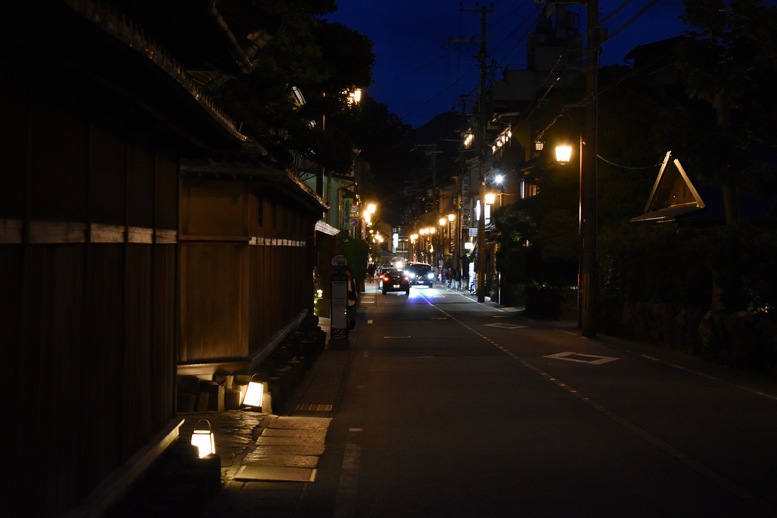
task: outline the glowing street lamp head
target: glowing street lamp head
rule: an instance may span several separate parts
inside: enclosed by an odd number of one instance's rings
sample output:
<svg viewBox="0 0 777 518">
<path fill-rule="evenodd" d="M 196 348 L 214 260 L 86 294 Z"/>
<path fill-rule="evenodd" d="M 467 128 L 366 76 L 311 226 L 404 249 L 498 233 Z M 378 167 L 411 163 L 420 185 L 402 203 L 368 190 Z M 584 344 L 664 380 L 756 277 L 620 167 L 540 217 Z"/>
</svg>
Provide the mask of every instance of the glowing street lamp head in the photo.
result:
<svg viewBox="0 0 777 518">
<path fill-rule="evenodd" d="M 572 146 L 564 144 L 566 145 L 560 145 L 555 147 L 556 155 L 556 160 L 560 163 L 564 164 L 569 162 L 571 158 L 572 150 Z"/>
</svg>

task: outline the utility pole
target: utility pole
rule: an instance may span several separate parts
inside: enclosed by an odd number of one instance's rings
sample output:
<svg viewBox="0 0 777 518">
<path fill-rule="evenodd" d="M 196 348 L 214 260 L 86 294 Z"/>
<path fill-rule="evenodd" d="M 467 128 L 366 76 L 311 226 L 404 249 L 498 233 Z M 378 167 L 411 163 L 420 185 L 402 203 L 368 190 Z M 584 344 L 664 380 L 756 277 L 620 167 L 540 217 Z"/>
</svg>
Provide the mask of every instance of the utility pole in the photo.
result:
<svg viewBox="0 0 777 518">
<path fill-rule="evenodd" d="M 595 310 L 597 295 L 597 183 L 597 125 L 598 121 L 597 92 L 598 65 L 600 40 L 598 22 L 598 0 L 587 0 L 587 53 L 586 98 L 585 150 L 581 182 L 582 250 L 580 289 L 581 293 L 581 335 L 595 338 L 597 330 Z"/>
<path fill-rule="evenodd" d="M 485 232 L 486 185 L 484 161 L 485 157 L 486 113 L 485 107 L 487 70 L 487 52 L 486 45 L 487 41 L 486 24 L 486 8 L 484 5 L 481 9 L 481 39 L 478 56 L 480 67 L 480 81 L 478 115 L 479 130 L 476 140 L 476 146 L 480 184 L 480 211 L 478 223 L 477 248 L 477 299 L 480 303 L 485 301 L 485 275 L 486 271 Z"/>
<path fill-rule="evenodd" d="M 480 184 L 480 210 L 477 233 L 477 302 L 485 302 L 485 275 L 486 271 L 485 214 L 486 185 L 485 170 L 485 141 L 487 122 L 487 115 L 485 105 L 486 98 L 487 66 L 487 25 L 486 20 L 487 8 L 483 5 L 480 9 L 481 27 L 481 34 L 478 57 L 480 72 L 480 79 L 478 103 L 478 127 L 475 135 L 474 146 L 478 168 Z M 464 40 L 451 40 L 451 42 L 458 41 L 474 42 L 471 38 Z M 478 12 L 476 9 L 468 12 Z M 493 2 L 490 7 L 493 11 Z M 467 11 L 461 8 L 462 13 Z"/>
</svg>

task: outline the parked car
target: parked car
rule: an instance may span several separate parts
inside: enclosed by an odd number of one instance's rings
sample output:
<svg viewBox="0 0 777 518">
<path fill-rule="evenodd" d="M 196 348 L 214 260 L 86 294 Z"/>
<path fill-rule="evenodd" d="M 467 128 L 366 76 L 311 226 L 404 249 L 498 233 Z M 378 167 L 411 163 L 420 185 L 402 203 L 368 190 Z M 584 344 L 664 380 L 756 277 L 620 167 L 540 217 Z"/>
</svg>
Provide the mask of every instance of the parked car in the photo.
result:
<svg viewBox="0 0 777 518">
<path fill-rule="evenodd" d="M 404 291 L 406 295 L 409 295 L 410 287 L 410 280 L 407 274 L 401 270 L 386 270 L 380 275 L 381 291 L 384 296 L 387 292 L 400 291 Z"/>
<path fill-rule="evenodd" d="M 435 274 L 430 264 L 424 263 L 410 263 L 405 266 L 404 272 L 408 275 L 411 286 L 425 285 L 431 288 L 434 286 Z"/>
</svg>

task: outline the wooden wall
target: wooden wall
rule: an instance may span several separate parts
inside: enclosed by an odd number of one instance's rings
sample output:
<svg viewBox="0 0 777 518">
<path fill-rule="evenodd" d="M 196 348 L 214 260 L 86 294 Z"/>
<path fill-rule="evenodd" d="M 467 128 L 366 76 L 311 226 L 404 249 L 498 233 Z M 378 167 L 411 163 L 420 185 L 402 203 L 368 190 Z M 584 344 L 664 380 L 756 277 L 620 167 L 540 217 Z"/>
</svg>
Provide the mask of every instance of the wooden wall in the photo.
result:
<svg viewBox="0 0 777 518">
<path fill-rule="evenodd" d="M 128 49 L 116 50 L 116 60 L 99 62 L 122 78 L 138 79 L 147 98 L 137 99 L 123 83 L 114 84 L 68 53 L 38 47 L 42 35 L 31 34 L 33 52 L 0 32 L 4 70 L 0 88 L 0 360 L 5 369 L 0 379 L 0 408 L 4 412 L 3 437 L 11 446 L 3 468 L 3 508 L 9 516 L 59 516 L 99 508 L 122 483 L 116 481 L 141 454 L 173 435 L 180 420 L 176 415 L 176 379 L 178 363 L 215 362 L 224 359 L 246 359 L 267 347 L 268 342 L 313 305 L 312 233 L 319 214 L 310 202 L 256 180 L 181 180 L 180 156 L 206 152 L 199 143 L 218 138 L 216 149 L 232 136 L 220 134 L 217 123 L 202 130 L 165 118 L 189 115 L 198 108 L 187 91 L 155 84 L 163 75 L 117 74 L 130 61 Z M 178 110 L 155 109 L 180 96 L 193 102 Z M 170 97 L 153 99 L 156 88 Z M 207 125 L 200 116 L 185 119 Z"/>
<path fill-rule="evenodd" d="M 12 496 L 34 492 L 35 514 L 54 517 L 78 505 L 95 487 L 175 419 L 174 394 L 177 323 L 177 152 L 170 143 L 150 134 L 147 123 L 130 110 L 121 109 L 101 92 L 78 81 L 65 68 L 54 83 L 24 63 L 10 61 L 8 73 L 0 85 L 0 340 L 4 370 L 1 407 L 15 417 L 4 424 L 12 445 L 12 480 L 27 488 L 22 492 L 12 489 L 8 506 L 22 505 Z"/>
<path fill-rule="evenodd" d="M 182 365 L 244 360 L 247 367 L 251 357 L 262 351 L 280 330 L 284 328 L 306 311 L 312 314 L 313 296 L 312 270 L 314 258 L 312 249 L 316 215 L 282 198 L 271 188 L 258 187 L 249 180 L 236 180 L 229 178 L 193 179 L 183 179 L 181 210 L 181 347 L 179 360 Z"/>
</svg>

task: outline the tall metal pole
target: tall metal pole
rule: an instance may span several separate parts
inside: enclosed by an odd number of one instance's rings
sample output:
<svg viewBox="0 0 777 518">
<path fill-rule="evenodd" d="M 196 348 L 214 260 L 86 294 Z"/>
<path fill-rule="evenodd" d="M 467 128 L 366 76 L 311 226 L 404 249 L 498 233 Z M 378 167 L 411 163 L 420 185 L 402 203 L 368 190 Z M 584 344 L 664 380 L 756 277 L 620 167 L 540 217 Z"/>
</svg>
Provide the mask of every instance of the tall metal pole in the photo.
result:
<svg viewBox="0 0 777 518">
<path fill-rule="evenodd" d="M 585 149 L 581 182 L 582 247 L 583 251 L 580 282 L 582 335 L 588 337 L 595 337 L 597 331 L 595 306 L 597 297 L 597 262 L 596 258 L 597 238 L 597 128 L 598 116 L 596 92 L 597 86 L 599 48 L 598 0 L 589 0 L 587 15 L 587 51 L 586 126 Z"/>
<path fill-rule="evenodd" d="M 477 154 L 480 184 L 480 211 L 478 223 L 477 248 L 477 299 L 480 303 L 485 301 L 485 274 L 486 270 L 485 233 L 485 209 L 486 181 L 484 171 L 486 122 L 485 94 L 487 73 L 486 30 L 486 7 L 482 7 L 481 14 L 481 41 L 479 51 L 480 72 L 479 111 L 479 133 L 476 140 L 477 146 Z"/>
</svg>

